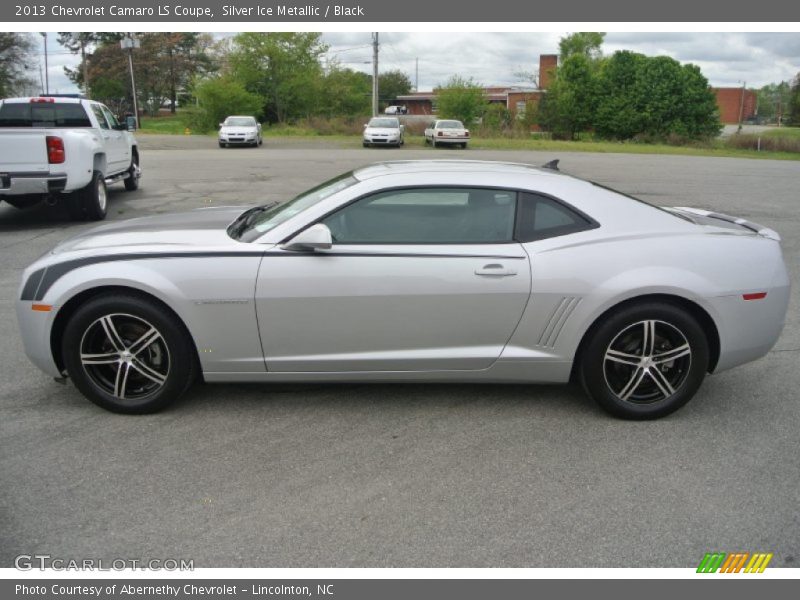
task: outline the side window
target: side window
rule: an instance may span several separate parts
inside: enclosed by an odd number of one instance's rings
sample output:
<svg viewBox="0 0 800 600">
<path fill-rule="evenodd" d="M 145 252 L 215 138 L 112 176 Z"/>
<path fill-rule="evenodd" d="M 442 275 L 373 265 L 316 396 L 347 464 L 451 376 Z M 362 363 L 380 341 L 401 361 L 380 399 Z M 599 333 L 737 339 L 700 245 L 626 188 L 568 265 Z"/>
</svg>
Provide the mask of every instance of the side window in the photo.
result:
<svg viewBox="0 0 800 600">
<path fill-rule="evenodd" d="M 104 115 L 102 110 L 100 106 L 96 104 L 91 104 L 91 107 L 101 129 L 109 129 L 109 126 Z"/>
<path fill-rule="evenodd" d="M 513 236 L 517 196 L 515 191 L 467 188 L 414 188 L 382 192 L 359 200 L 322 220 L 330 228 L 335 243 L 412 244 L 508 243 L 513 241 Z"/>
<path fill-rule="evenodd" d="M 120 125 L 116 118 L 106 106 L 101 106 L 102 111 L 105 116 L 108 123 L 112 129 L 116 128 Z"/>
<path fill-rule="evenodd" d="M 516 237 L 519 241 L 524 242 L 564 235 L 594 228 L 596 224 L 569 207 L 549 197 L 531 193 L 521 193 Z"/>
</svg>

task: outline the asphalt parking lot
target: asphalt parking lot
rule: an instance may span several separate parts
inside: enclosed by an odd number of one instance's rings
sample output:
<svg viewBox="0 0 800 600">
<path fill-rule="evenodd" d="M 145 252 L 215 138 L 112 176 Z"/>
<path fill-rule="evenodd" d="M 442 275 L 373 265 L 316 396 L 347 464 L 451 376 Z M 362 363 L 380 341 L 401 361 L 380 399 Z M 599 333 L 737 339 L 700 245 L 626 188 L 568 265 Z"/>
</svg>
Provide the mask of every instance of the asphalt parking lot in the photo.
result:
<svg viewBox="0 0 800 600">
<path fill-rule="evenodd" d="M 800 564 L 800 293 L 800 162 L 666 156 L 576 153 L 560 155 L 562 169 L 661 204 L 705 207 L 740 216 L 776 229 L 784 237 L 783 249 L 794 285 L 787 326 L 775 349 L 762 360 L 707 379 L 694 401 L 675 414 L 658 422 L 622 422 L 606 416 L 576 388 L 540 386 L 416 385 L 201 385 L 165 413 L 132 418 L 104 412 L 83 398 L 70 384 L 60 386 L 34 368 L 23 354 L 13 308 L 22 269 L 62 239 L 92 225 L 71 223 L 59 206 L 20 211 L 0 204 L 0 567 L 10 567 L 18 554 L 46 554 L 62 558 L 193 558 L 196 567 L 481 567 L 696 566 L 707 551 L 774 552 L 773 567 Z M 119 186 L 111 187 L 109 220 L 213 205 L 246 204 L 285 199 L 333 175 L 370 161 L 400 158 L 476 158 L 542 163 L 558 156 L 531 152 L 411 149 L 342 149 L 324 143 L 299 142 L 280 147 L 269 139 L 258 149 L 218 149 L 213 138 L 141 136 L 144 175 L 139 192 L 127 193 Z"/>
</svg>

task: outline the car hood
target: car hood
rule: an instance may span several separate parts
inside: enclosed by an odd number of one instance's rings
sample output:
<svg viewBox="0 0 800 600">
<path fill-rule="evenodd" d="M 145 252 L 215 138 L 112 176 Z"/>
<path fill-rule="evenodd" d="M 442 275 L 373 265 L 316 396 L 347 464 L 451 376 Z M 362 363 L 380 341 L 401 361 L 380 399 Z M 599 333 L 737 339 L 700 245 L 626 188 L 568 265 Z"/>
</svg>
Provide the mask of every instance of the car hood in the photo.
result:
<svg viewBox="0 0 800 600">
<path fill-rule="evenodd" d="M 365 128 L 365 133 L 370 135 L 381 134 L 387 134 L 391 135 L 394 134 L 396 135 L 400 133 L 400 130 L 397 128 L 386 128 L 370 127 Z"/>
<path fill-rule="evenodd" d="M 244 134 L 242 135 L 254 134 L 258 131 L 256 126 L 244 127 L 225 126 L 220 128 L 220 133 L 231 135 Z"/>
<path fill-rule="evenodd" d="M 229 237 L 226 230 L 229 224 L 248 207 L 234 206 L 227 207 L 202 208 L 187 212 L 150 216 L 131 219 L 104 224 L 90 229 L 64 241 L 53 249 L 52 254 L 120 248 L 127 248 L 134 251 L 142 251 L 148 246 L 169 247 L 192 246 L 214 247 L 241 244 Z"/>
</svg>

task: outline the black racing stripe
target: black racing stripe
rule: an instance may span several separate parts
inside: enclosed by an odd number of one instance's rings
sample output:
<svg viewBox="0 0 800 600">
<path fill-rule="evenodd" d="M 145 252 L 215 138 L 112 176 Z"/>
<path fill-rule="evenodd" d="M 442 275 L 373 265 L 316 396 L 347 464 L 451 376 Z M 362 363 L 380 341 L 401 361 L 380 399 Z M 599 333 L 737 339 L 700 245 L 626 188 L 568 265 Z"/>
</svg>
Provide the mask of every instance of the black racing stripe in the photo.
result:
<svg viewBox="0 0 800 600">
<path fill-rule="evenodd" d="M 71 260 L 46 267 L 43 277 L 33 299 L 35 301 L 40 301 L 55 282 L 70 271 L 86 266 L 107 262 L 172 258 L 207 258 L 253 256 L 262 256 L 264 252 L 230 252 L 155 253 L 144 253 L 97 256 Z"/>
<path fill-rule="evenodd" d="M 222 251 L 212 252 L 141 253 L 86 257 L 58 263 L 37 271 L 26 281 L 21 300 L 40 301 L 56 281 L 71 271 L 86 266 L 108 262 L 173 258 L 205 258 L 269 256 L 296 257 L 322 256 L 343 257 L 430 258 L 473 258 L 507 260 L 524 260 L 526 257 L 483 254 L 475 255 L 453 254 L 378 253 L 358 252 L 322 252 L 311 254 L 306 252 L 274 251 L 269 252 L 261 251 Z M 31 281 L 35 279 L 39 284 L 34 286 Z"/>
<path fill-rule="evenodd" d="M 26 301 L 32 301 L 34 298 L 44 275 L 46 269 L 42 268 L 37 270 L 29 276 L 23 287 L 21 295 L 21 300 Z"/>
</svg>

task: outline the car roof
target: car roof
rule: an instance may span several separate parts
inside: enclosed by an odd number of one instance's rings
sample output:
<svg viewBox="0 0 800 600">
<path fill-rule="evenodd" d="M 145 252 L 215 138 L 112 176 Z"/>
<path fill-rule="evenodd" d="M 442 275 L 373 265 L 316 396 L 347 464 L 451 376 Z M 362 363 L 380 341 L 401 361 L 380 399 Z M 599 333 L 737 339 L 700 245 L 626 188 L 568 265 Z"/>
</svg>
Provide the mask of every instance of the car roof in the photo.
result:
<svg viewBox="0 0 800 600">
<path fill-rule="evenodd" d="M 528 164 L 507 162 L 468 160 L 440 160 L 419 160 L 391 161 L 376 163 L 362 167 L 353 171 L 353 176 L 357 179 L 362 181 L 388 175 L 397 175 L 417 173 L 455 173 L 459 172 L 480 173 L 512 173 L 529 176 L 554 177 L 564 177 L 553 169 L 538 167 Z"/>
<path fill-rule="evenodd" d="M 10 104 L 23 103 L 29 103 L 33 100 L 43 98 L 52 99 L 52 102 L 75 104 L 79 103 L 86 98 L 78 98 L 70 96 L 53 96 L 44 95 L 40 96 L 17 97 L 13 98 L 0 98 L 2 102 Z"/>
</svg>

